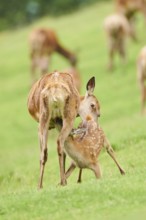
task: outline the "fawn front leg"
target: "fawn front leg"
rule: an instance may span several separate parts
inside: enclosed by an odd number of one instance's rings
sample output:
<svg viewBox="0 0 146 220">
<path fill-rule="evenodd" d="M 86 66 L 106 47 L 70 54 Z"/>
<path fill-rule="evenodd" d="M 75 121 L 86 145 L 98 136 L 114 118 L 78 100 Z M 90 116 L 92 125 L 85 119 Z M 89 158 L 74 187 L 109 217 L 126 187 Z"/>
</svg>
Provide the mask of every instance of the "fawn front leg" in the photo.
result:
<svg viewBox="0 0 146 220">
<path fill-rule="evenodd" d="M 64 164 L 65 166 L 64 159 L 64 153 L 63 151 L 64 143 L 69 134 L 70 133 L 73 126 L 73 121 L 74 120 L 70 121 L 66 119 L 65 118 L 63 122 L 63 126 L 62 128 L 59 136 L 57 142 L 57 147 L 59 160 L 60 172 L 60 180 L 61 178 L 60 184 L 64 186 L 65 185 L 67 184 L 65 173 L 65 169 Z"/>
<path fill-rule="evenodd" d="M 67 179 L 71 174 L 76 167 L 77 166 L 73 163 L 75 162 L 72 162 L 65 174 L 66 178 Z"/>
<path fill-rule="evenodd" d="M 104 145 L 105 143 L 106 150 L 108 154 L 109 154 L 116 164 L 119 169 L 121 174 L 124 175 L 125 173 L 125 172 L 121 167 L 117 160 L 116 159 L 114 151 L 109 142 L 105 137 Z"/>
<path fill-rule="evenodd" d="M 77 183 L 81 183 L 82 181 L 82 168 L 79 169 L 79 174 L 78 178 Z"/>
</svg>

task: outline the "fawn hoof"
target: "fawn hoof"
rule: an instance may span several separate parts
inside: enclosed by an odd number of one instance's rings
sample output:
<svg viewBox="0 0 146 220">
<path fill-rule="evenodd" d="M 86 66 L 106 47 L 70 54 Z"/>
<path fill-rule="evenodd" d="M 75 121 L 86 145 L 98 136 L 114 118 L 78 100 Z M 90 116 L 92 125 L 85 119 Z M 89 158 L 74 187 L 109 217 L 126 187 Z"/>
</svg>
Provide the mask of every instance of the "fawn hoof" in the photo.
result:
<svg viewBox="0 0 146 220">
<path fill-rule="evenodd" d="M 43 186 L 39 184 L 37 188 L 39 190 L 40 190 L 44 187 Z"/>
<path fill-rule="evenodd" d="M 120 170 L 121 175 L 125 175 L 126 174 L 124 170 Z"/>
</svg>

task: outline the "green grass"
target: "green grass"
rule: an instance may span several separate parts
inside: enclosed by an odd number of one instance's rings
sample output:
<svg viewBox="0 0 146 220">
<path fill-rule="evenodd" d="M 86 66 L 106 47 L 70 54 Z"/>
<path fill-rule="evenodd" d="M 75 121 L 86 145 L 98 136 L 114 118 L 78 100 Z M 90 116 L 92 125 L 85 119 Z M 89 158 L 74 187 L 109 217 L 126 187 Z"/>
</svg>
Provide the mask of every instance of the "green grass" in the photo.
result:
<svg viewBox="0 0 146 220">
<path fill-rule="evenodd" d="M 127 45 L 128 57 L 128 62 L 124 67 L 118 58 L 116 58 L 116 68 L 111 74 L 106 71 L 107 58 L 107 52 L 105 34 L 103 28 L 103 19 L 114 10 L 112 4 L 104 2 L 85 8 L 70 15 L 54 18 L 47 17 L 40 20 L 33 25 L 20 30 L 10 31 L 0 33 L 0 92 L 1 113 L 0 116 L 0 164 L 0 219 L 5 220 L 51 220 L 68 219 L 72 220 L 119 219 L 145 219 L 146 213 L 146 121 L 146 117 L 140 116 L 140 96 L 136 78 L 136 60 L 140 49 L 146 42 L 146 34 L 144 28 L 144 19 L 138 14 L 137 27 L 139 42 L 135 44 L 129 40 Z M 26 105 L 30 82 L 29 67 L 28 35 L 33 27 L 51 27 L 57 30 L 60 40 L 65 46 L 78 53 L 79 64 L 78 67 L 80 71 L 82 79 L 82 89 L 81 93 L 84 94 L 87 80 L 94 75 L 96 78 L 96 86 L 95 93 L 101 104 L 101 115 L 100 122 L 116 152 L 117 157 L 126 172 L 125 177 L 121 176 L 113 161 L 110 158 L 104 150 L 99 157 L 103 173 L 103 178 L 97 182 L 91 171 L 85 170 L 83 174 L 83 181 L 81 185 L 76 183 L 78 170 L 69 178 L 67 187 L 61 187 L 57 186 L 59 179 L 59 168 L 55 142 L 57 135 L 56 131 L 50 131 L 48 160 L 45 171 L 43 190 L 37 192 L 37 184 L 39 172 L 39 147 L 37 133 L 37 124 L 28 114 Z M 66 61 L 58 55 L 54 54 L 52 60 L 51 71 L 55 69 L 61 70 L 69 65 Z"/>
</svg>

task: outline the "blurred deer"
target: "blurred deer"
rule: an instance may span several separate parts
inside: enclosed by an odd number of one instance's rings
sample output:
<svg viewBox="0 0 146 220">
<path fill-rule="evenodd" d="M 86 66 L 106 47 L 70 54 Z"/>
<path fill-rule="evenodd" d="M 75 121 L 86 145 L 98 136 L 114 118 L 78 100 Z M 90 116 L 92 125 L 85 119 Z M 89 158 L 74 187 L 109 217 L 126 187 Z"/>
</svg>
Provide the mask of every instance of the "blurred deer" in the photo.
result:
<svg viewBox="0 0 146 220">
<path fill-rule="evenodd" d="M 60 185 L 66 185 L 66 179 L 65 174 L 63 149 L 65 141 L 72 129 L 74 121 L 77 115 L 79 104 L 79 94 L 74 84 L 73 79 L 71 75 L 67 73 L 54 72 L 54 73 L 44 75 L 43 77 L 34 84 L 30 92 L 28 99 L 28 110 L 31 115 L 39 124 L 39 131 L 38 131 L 40 146 L 41 153 L 40 158 L 40 176 L 38 186 L 38 188 L 42 188 L 43 184 L 43 176 L 46 160 L 47 162 L 47 148 L 48 130 L 54 128 L 59 128 L 59 135 L 57 141 L 57 148 L 59 161 L 60 171 Z"/>
<path fill-rule="evenodd" d="M 66 178 L 68 178 L 71 174 L 73 170 L 77 167 L 80 169 L 79 173 L 78 182 L 81 182 L 81 179 L 82 169 L 87 168 L 92 170 L 97 178 L 101 178 L 101 172 L 99 163 L 98 159 L 101 149 L 105 146 L 106 150 L 108 153 L 112 158 L 116 164 L 119 169 L 121 174 L 125 174 L 125 172 L 121 167 L 117 161 L 113 150 L 111 146 L 102 129 L 99 125 L 97 121 L 97 120 L 100 115 L 100 107 L 99 103 L 97 99 L 93 94 L 94 89 L 95 85 L 95 79 L 96 78 L 92 77 L 87 84 L 87 91 L 85 96 L 81 98 L 79 109 L 79 114 L 82 120 L 81 124 L 78 128 L 78 129 L 73 130 L 65 142 L 64 149 L 65 147 L 65 151 L 73 160 L 73 161 L 70 166 L 66 173 Z"/>
<path fill-rule="evenodd" d="M 77 68 L 78 67 L 72 67 L 74 66 L 70 67 L 64 70 L 64 72 L 66 72 L 72 75 L 74 83 L 76 87 L 79 92 L 81 91 L 81 77 L 79 72 Z"/>
<path fill-rule="evenodd" d="M 109 53 L 109 58 L 108 69 L 111 70 L 113 69 L 113 62 L 114 56 L 116 52 L 119 53 L 120 56 L 124 63 L 125 63 L 126 59 L 126 47 L 125 49 L 126 40 L 129 34 L 129 24 L 127 20 L 123 15 L 118 14 L 114 14 L 107 17 L 104 22 L 104 26 L 107 37 Z"/>
<path fill-rule="evenodd" d="M 145 109 L 146 97 L 146 45 L 140 52 L 139 57 L 138 55 L 137 66 L 137 73 L 138 81 L 141 93 L 141 112 L 142 114 L 145 113 Z"/>
<path fill-rule="evenodd" d="M 75 54 L 74 54 L 62 46 L 57 37 L 55 32 L 54 31 L 50 29 L 45 29 L 41 28 L 39 29 L 33 30 L 29 38 L 30 49 L 31 67 L 31 71 L 32 83 L 34 83 L 36 79 L 36 68 L 37 70 L 38 68 L 42 75 L 47 73 L 50 62 L 51 55 L 55 52 L 56 52 L 68 59 L 72 66 L 75 66 L 77 61 Z"/>
<path fill-rule="evenodd" d="M 126 16 L 130 23 L 131 31 L 131 36 L 134 40 L 138 40 L 137 39 L 135 32 L 134 21 L 134 17 L 137 12 L 141 12 L 144 16 L 146 20 L 146 0 L 116 0 L 116 8 L 117 12 L 121 13 Z"/>
</svg>

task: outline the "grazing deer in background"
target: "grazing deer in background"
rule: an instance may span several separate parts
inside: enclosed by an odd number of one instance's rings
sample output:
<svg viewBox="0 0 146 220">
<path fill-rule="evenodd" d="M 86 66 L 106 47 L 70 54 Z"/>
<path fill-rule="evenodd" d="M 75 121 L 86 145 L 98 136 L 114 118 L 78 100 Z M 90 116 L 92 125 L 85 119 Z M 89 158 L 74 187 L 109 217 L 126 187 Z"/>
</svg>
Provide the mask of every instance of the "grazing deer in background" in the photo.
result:
<svg viewBox="0 0 146 220">
<path fill-rule="evenodd" d="M 29 38 L 30 50 L 31 66 L 31 70 L 32 82 L 34 83 L 36 80 L 36 69 L 39 69 L 42 75 L 47 73 L 48 71 L 48 67 L 50 63 L 50 59 L 53 52 L 56 52 L 68 59 L 72 66 L 75 66 L 77 61 L 75 54 L 74 54 L 62 46 L 59 41 L 54 31 L 50 29 L 45 29 L 41 28 L 39 29 L 33 30 Z"/>
<path fill-rule="evenodd" d="M 137 40 L 136 33 L 135 35 L 134 21 L 134 17 L 137 12 L 141 12 L 144 16 L 146 20 L 146 0 L 116 0 L 116 11 L 120 13 L 121 13 L 126 16 L 130 23 L 131 31 L 131 33 L 130 34 L 133 39 L 133 40 Z"/>
<path fill-rule="evenodd" d="M 108 153 L 112 158 L 116 164 L 119 169 L 121 174 L 125 174 L 124 170 L 121 167 L 117 161 L 113 150 L 111 146 L 102 129 L 99 125 L 97 121 L 97 120 L 100 115 L 100 107 L 99 103 L 97 99 L 93 94 L 94 89 L 95 85 L 95 77 L 91 78 L 87 84 L 87 91 L 85 96 L 81 98 L 79 109 L 79 114 L 82 120 L 81 124 L 78 129 L 73 130 L 66 140 L 64 145 L 65 151 L 73 160 L 70 167 L 69 168 L 66 173 L 66 178 L 68 178 L 72 172 L 76 167 L 79 167 L 80 171 L 79 172 L 78 182 L 81 182 L 81 179 L 82 169 L 87 168 L 93 170 L 97 179 L 101 177 L 101 173 L 99 164 L 98 159 L 101 149 L 105 146 Z"/>
<path fill-rule="evenodd" d="M 129 24 L 127 20 L 123 15 L 118 14 L 114 14 L 107 17 L 104 22 L 104 26 L 107 37 L 109 52 L 109 58 L 108 69 L 111 70 L 113 69 L 113 61 L 115 53 L 118 52 L 124 63 L 126 60 L 126 47 L 125 49 L 126 40 L 129 34 Z"/>
<path fill-rule="evenodd" d="M 76 117 L 78 112 L 79 102 L 79 94 L 73 82 L 73 79 L 71 75 L 67 73 L 54 72 L 54 73 L 44 75 L 43 77 L 34 84 L 30 92 L 28 99 L 28 108 L 29 112 L 34 119 L 39 123 L 39 137 L 41 153 L 40 162 L 40 176 L 38 186 L 38 188 L 42 188 L 43 180 L 43 176 L 46 160 L 47 162 L 47 148 L 48 130 L 54 128 L 59 128 L 59 135 L 57 141 L 57 148 L 59 160 L 61 185 L 66 185 L 66 179 L 65 174 L 63 149 L 65 141 L 72 129 L 74 121 Z"/>
<path fill-rule="evenodd" d="M 142 114 L 145 113 L 146 96 L 146 45 L 140 52 L 139 57 L 138 55 L 137 66 L 137 73 L 138 81 L 141 93 L 141 112 Z"/>
</svg>

